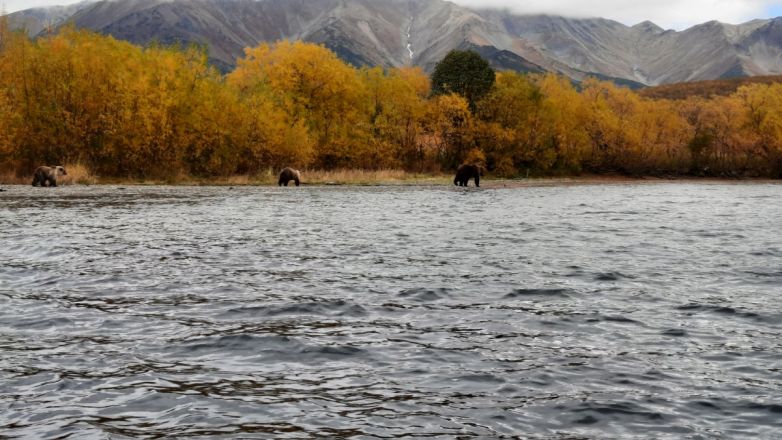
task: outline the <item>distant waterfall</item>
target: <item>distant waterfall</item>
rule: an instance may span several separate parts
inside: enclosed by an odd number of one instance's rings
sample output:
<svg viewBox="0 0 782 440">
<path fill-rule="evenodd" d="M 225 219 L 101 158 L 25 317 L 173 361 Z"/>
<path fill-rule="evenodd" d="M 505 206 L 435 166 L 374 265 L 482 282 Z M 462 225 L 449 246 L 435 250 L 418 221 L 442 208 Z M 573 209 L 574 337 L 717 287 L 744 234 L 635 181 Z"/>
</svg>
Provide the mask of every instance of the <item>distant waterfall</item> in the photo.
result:
<svg viewBox="0 0 782 440">
<path fill-rule="evenodd" d="M 410 60 L 412 60 L 414 56 L 413 46 L 411 40 L 411 33 L 414 17 L 410 16 L 410 22 L 408 26 L 406 34 L 407 38 L 407 42 L 406 47 L 409 54 Z"/>
</svg>

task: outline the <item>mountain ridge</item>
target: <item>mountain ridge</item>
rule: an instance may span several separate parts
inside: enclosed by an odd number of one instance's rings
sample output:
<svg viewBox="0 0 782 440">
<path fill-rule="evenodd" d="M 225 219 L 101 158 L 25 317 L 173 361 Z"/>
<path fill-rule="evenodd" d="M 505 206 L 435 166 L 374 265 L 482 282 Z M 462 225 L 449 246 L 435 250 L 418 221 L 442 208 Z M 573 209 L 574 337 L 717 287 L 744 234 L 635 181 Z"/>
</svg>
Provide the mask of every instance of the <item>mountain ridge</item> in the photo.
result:
<svg viewBox="0 0 782 440">
<path fill-rule="evenodd" d="M 25 25 L 31 33 L 41 33 L 48 26 L 72 22 L 79 28 L 87 28 L 141 45 L 151 42 L 205 44 L 210 50 L 210 61 L 226 72 L 231 69 L 246 47 L 281 39 L 299 39 L 324 45 L 352 64 L 391 67 L 418 65 L 429 71 L 449 50 L 471 48 L 485 56 L 495 67 L 528 72 L 552 71 L 564 74 L 578 81 L 592 75 L 638 86 L 749 76 L 782 74 L 782 18 L 760 19 L 737 25 L 710 21 L 681 31 L 667 30 L 649 21 L 643 21 L 632 26 L 601 18 L 569 18 L 551 15 L 518 15 L 507 10 L 489 9 L 469 9 L 444 0 L 154 0 L 88 1 L 77 6 L 20 11 L 9 15 L 12 25 Z"/>
</svg>

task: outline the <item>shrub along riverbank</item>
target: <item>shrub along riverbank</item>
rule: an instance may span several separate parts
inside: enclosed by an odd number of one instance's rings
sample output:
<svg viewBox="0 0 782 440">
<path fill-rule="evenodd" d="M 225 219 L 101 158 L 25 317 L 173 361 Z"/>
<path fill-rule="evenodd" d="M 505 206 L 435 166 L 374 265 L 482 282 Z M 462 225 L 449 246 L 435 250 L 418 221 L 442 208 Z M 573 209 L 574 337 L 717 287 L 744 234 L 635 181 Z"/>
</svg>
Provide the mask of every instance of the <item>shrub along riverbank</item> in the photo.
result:
<svg viewBox="0 0 782 440">
<path fill-rule="evenodd" d="M 503 178 L 496 176 L 483 177 L 481 181 L 481 188 L 505 188 L 551 186 L 620 184 L 630 184 L 635 185 L 661 183 L 743 184 L 770 183 L 782 184 L 782 180 L 765 178 L 727 178 L 680 176 L 630 176 L 618 174 L 581 174 L 577 176 L 560 176 Z M 174 186 L 228 186 L 232 187 L 253 186 L 278 186 L 278 174 L 271 169 L 252 175 L 243 175 L 200 177 L 183 175 L 170 177 L 165 179 L 101 177 L 90 174 L 84 166 L 66 166 L 69 175 L 58 179 L 58 186 L 82 186 L 105 185 L 138 186 L 163 185 Z M 453 186 L 454 175 L 441 173 L 415 173 L 402 170 L 369 170 L 348 169 L 344 170 L 302 170 L 302 186 Z M 33 175 L 27 176 L 6 173 L 0 175 L 0 186 L 16 185 L 29 186 Z M 469 186 L 473 186 L 474 182 L 470 181 Z"/>
<path fill-rule="evenodd" d="M 276 186 L 278 182 L 278 173 L 271 168 L 254 174 L 203 177 L 188 175 L 173 175 L 163 179 L 155 178 L 133 178 L 103 177 L 92 175 L 84 165 L 64 165 L 69 175 L 61 177 L 57 182 L 61 185 L 202 185 L 227 186 Z M 439 185 L 453 184 L 453 176 L 440 173 L 417 173 L 396 169 L 367 170 L 361 169 L 340 169 L 336 170 L 302 170 L 302 184 L 307 185 Z M 32 174 L 22 176 L 10 171 L 0 175 L 0 185 L 31 185 Z"/>
<path fill-rule="evenodd" d="M 567 79 L 554 75 L 523 75 L 502 71 L 486 94 L 468 96 L 470 101 L 439 83 L 433 95 L 429 77 L 418 68 L 383 69 L 350 67 L 324 47 L 300 42 L 284 42 L 248 49 L 236 70 L 224 76 L 207 64 L 205 51 L 194 48 L 140 47 L 90 32 L 65 29 L 58 34 L 31 40 L 22 33 L 12 33 L 0 20 L 0 174 L 14 179 L 31 174 L 37 165 L 79 164 L 85 181 L 217 182 L 246 179 L 248 183 L 274 181 L 276 171 L 285 166 L 327 171 L 355 169 L 356 181 L 383 181 L 370 173 L 384 173 L 389 169 L 412 175 L 449 175 L 462 162 L 484 162 L 490 177 L 560 176 L 585 174 L 615 174 L 637 176 L 781 177 L 782 173 L 782 84 L 744 85 L 728 96 L 692 97 L 676 100 L 648 98 L 606 82 L 589 80 L 575 87 Z"/>
</svg>

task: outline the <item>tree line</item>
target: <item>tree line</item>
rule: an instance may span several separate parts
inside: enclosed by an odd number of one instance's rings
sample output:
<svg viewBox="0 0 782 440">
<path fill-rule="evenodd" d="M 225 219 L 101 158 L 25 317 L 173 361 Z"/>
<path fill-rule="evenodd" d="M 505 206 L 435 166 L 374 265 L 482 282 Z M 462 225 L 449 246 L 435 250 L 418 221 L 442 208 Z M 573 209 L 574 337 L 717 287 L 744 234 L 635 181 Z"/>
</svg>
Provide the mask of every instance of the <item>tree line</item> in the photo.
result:
<svg viewBox="0 0 782 440">
<path fill-rule="evenodd" d="M 320 45 L 285 41 L 249 48 L 233 72 L 223 76 L 208 64 L 205 50 L 195 47 L 142 47 L 84 30 L 65 28 L 55 35 L 31 39 L 0 24 L 0 168 L 27 175 L 40 164 L 82 164 L 99 176 L 126 178 L 152 178 L 183 174 L 206 177 L 248 174 L 287 166 L 315 169 L 401 169 L 418 172 L 450 172 L 463 162 L 481 162 L 493 176 L 510 177 L 525 175 L 572 175 L 582 173 L 618 173 L 637 175 L 782 176 L 782 85 L 777 83 L 744 85 L 728 96 L 694 97 L 677 100 L 647 98 L 614 84 L 591 79 L 577 85 L 555 74 L 529 75 L 507 72 L 477 75 L 478 83 L 452 88 L 454 59 L 465 55 L 453 52 L 431 79 L 420 68 L 354 68 Z"/>
</svg>

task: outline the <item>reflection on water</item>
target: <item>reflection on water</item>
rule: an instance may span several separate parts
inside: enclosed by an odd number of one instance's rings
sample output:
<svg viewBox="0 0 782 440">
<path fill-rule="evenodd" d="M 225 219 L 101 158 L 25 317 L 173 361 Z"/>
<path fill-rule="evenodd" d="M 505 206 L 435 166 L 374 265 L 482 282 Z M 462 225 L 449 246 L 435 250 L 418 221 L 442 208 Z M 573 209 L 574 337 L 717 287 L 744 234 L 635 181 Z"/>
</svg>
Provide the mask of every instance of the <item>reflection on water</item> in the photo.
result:
<svg viewBox="0 0 782 440">
<path fill-rule="evenodd" d="M 200 436 L 234 438 L 389 437 L 662 438 L 775 438 L 782 428 L 782 311 L 779 294 L 782 283 L 782 206 L 777 185 L 652 184 L 478 190 L 449 188 L 297 188 L 67 187 L 48 190 L 14 186 L 0 196 L 0 437 L 75 438 Z"/>
</svg>

